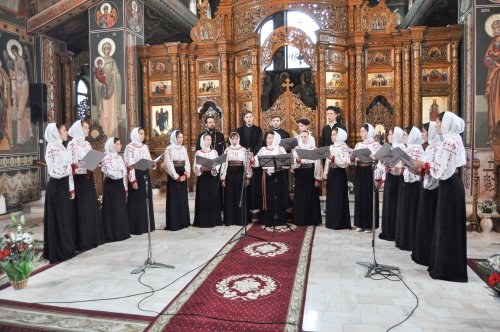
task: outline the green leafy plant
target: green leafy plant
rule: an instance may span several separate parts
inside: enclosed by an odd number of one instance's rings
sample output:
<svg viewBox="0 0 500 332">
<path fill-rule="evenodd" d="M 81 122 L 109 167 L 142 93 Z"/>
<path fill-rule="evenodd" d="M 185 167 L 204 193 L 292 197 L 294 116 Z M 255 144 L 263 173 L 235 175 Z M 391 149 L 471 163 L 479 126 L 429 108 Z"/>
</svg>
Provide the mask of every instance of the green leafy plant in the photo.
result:
<svg viewBox="0 0 500 332">
<path fill-rule="evenodd" d="M 479 202 L 478 207 L 479 210 L 483 213 L 487 214 L 491 214 L 495 211 L 497 206 L 495 201 L 486 200 L 486 201 Z"/>
<path fill-rule="evenodd" d="M 41 253 L 36 255 L 34 248 L 33 232 L 28 231 L 25 225 L 25 219 L 22 215 L 18 223 L 15 216 L 12 216 L 12 223 L 3 230 L 11 229 L 11 231 L 5 234 L 0 245 L 0 268 L 7 276 L 10 281 L 17 281 L 27 279 L 40 259 Z"/>
</svg>

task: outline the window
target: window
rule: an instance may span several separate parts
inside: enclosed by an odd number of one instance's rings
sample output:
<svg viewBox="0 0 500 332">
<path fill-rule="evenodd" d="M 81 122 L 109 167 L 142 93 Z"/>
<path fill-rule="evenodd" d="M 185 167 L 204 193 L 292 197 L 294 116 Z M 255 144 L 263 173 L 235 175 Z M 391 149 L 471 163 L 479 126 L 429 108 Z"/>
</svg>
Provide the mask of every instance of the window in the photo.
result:
<svg viewBox="0 0 500 332">
<path fill-rule="evenodd" d="M 80 78 L 76 80 L 76 91 L 77 91 L 76 95 L 77 115 L 78 119 L 82 119 L 86 117 L 90 117 L 89 89 L 88 86 L 84 79 Z"/>
<path fill-rule="evenodd" d="M 273 15 L 266 20 L 262 25 L 260 29 L 260 37 L 261 45 L 265 42 L 266 38 L 272 33 L 272 31 L 281 26 L 289 26 L 297 28 L 305 32 L 314 44 L 317 40 L 316 32 L 319 28 L 319 26 L 310 16 L 298 11 L 285 11 Z M 277 67 L 282 67 L 283 58 L 284 56 L 284 69 L 307 68 L 311 68 L 305 61 L 299 49 L 291 45 L 287 45 L 283 47 L 273 55 L 273 62 L 266 69 L 266 71 L 273 71 L 275 67 L 275 61 L 277 61 L 277 56 L 280 63 Z"/>
</svg>

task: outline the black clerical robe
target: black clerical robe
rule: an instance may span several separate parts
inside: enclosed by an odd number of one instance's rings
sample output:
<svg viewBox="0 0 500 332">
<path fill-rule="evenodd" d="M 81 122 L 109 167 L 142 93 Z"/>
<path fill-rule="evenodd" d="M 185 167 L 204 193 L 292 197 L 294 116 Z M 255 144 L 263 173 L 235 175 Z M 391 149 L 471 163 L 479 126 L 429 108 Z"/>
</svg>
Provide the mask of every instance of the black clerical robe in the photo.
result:
<svg viewBox="0 0 500 332">
<path fill-rule="evenodd" d="M 261 147 L 262 139 L 262 130 L 260 127 L 253 125 L 249 127 L 245 125 L 238 128 L 237 131 L 240 137 L 240 145 L 248 149 L 256 156 Z"/>
<path fill-rule="evenodd" d="M 332 127 L 328 123 L 327 125 L 323 127 L 321 136 L 319 144 L 319 147 L 323 147 L 332 145 L 333 143 L 331 137 L 331 135 L 333 128 L 340 128 L 346 131 L 347 131 L 345 126 L 339 123 L 335 123 Z"/>
</svg>

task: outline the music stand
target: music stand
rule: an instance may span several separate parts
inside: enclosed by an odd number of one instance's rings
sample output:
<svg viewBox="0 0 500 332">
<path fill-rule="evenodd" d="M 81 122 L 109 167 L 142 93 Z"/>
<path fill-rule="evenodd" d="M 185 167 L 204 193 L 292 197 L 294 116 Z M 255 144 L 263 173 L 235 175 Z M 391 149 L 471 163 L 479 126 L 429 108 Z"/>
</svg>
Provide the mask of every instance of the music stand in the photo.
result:
<svg viewBox="0 0 500 332">
<path fill-rule="evenodd" d="M 248 161 L 247 154 L 251 151 L 248 149 L 246 149 L 245 157 L 244 168 L 242 179 L 242 190 L 241 188 L 239 207 L 241 211 L 242 215 L 243 233 L 228 243 L 232 243 L 238 241 L 243 238 L 248 236 L 259 240 L 266 241 L 265 239 L 252 235 L 248 234 L 247 230 L 248 220 L 248 213 L 246 205 L 247 186 L 246 181 L 247 171 L 246 167 L 248 167 Z"/>
<path fill-rule="evenodd" d="M 144 265 L 133 270 L 130 274 L 137 274 L 145 271 L 148 267 L 159 268 L 175 268 L 174 266 L 168 265 L 161 263 L 155 261 L 152 256 L 151 231 L 150 221 L 149 200 L 148 175 L 144 173 L 144 177 L 146 196 L 146 210 L 147 214 L 148 236 L 148 255 Z M 142 159 L 132 166 L 134 169 L 138 169 L 144 171 L 148 170 L 152 166 L 156 163 L 153 160 Z"/>
<path fill-rule="evenodd" d="M 292 153 L 287 153 L 289 154 L 285 154 L 270 156 L 259 156 L 259 167 L 274 167 L 275 173 L 277 168 L 281 168 L 285 166 L 291 167 Z M 277 195 L 278 191 L 278 180 L 275 176 L 274 183 L 275 187 L 274 202 L 275 212 L 273 218 L 274 220 L 272 237 L 276 236 L 275 235 L 275 231 L 279 217 L 278 214 L 278 199 Z M 285 224 L 290 231 L 295 231 L 287 224 L 285 219 Z M 265 226 L 266 229 L 269 226 Z M 265 176 L 265 174 L 262 175 Z"/>
<path fill-rule="evenodd" d="M 373 199 L 372 206 L 373 210 L 372 219 L 372 244 L 373 262 L 365 262 L 357 261 L 356 263 L 363 266 L 367 267 L 368 269 L 367 273 L 365 274 L 365 278 L 369 277 L 373 274 L 376 269 L 391 270 L 395 270 L 399 271 L 399 267 L 378 264 L 375 253 L 376 249 L 375 242 L 376 237 L 375 236 L 376 228 L 375 230 L 376 220 L 376 197 L 379 193 L 378 189 L 374 181 L 372 181 L 373 185 L 373 194 L 372 201 Z M 374 174 L 378 160 L 372 160 L 372 169 Z"/>
</svg>

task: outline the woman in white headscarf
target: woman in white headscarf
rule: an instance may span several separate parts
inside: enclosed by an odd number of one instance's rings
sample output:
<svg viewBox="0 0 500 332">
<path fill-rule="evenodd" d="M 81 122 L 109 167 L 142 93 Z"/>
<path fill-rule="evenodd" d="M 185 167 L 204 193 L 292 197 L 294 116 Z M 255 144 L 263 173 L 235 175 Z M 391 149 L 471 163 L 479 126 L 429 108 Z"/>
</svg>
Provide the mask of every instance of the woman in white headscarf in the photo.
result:
<svg viewBox="0 0 500 332">
<path fill-rule="evenodd" d="M 89 142 L 85 139 L 89 132 L 89 123 L 85 120 L 77 120 L 70 128 L 68 132 L 72 139 L 68 144 L 67 149 L 71 152 L 72 158 L 75 189 L 78 194 L 75 198 L 72 209 L 75 229 L 75 235 L 77 250 L 82 251 L 88 250 L 97 247 L 105 242 L 101 219 L 101 213 L 98 204 L 93 171 L 88 170 L 82 167 L 80 162 L 92 148 Z"/>
<path fill-rule="evenodd" d="M 319 196 L 319 188 L 322 182 L 322 177 L 321 160 L 309 160 L 299 158 L 296 150 L 293 150 L 293 163 L 292 167 L 295 179 L 294 202 L 294 221 L 295 225 L 300 226 L 320 225 L 322 223 L 321 216 L 321 212 Z M 309 131 L 304 131 L 299 134 L 298 146 L 296 149 L 311 150 L 315 149 L 315 143 Z"/>
<path fill-rule="evenodd" d="M 221 182 L 224 188 L 224 203 L 223 207 L 224 211 L 224 224 L 228 226 L 231 225 L 243 225 L 243 217 L 247 218 L 247 222 L 252 221 L 248 217 L 248 213 L 244 216 L 242 214 L 242 210 L 239 205 L 243 183 L 243 176 L 245 176 L 245 185 L 249 185 L 252 175 L 252 171 L 250 166 L 249 157 L 246 149 L 239 144 L 240 138 L 238 132 L 233 132 L 228 136 L 231 144 L 223 153 L 227 154 L 227 161 L 222 165 L 221 172 Z"/>
<path fill-rule="evenodd" d="M 466 224 L 465 195 L 463 183 L 458 171 L 466 164 L 466 157 L 461 135 L 464 129 L 464 121 L 456 115 L 450 112 L 439 113 L 436 123 L 437 134 L 442 135 L 443 141 L 438 145 L 434 160 L 430 162 L 415 161 L 416 167 L 423 169 L 434 178 L 439 180 L 439 189 L 437 201 L 435 225 L 430 254 L 428 270 L 431 278 L 459 282 L 467 282 L 467 265 Z"/>
<path fill-rule="evenodd" d="M 399 201 L 396 220 L 396 231 L 395 246 L 402 250 L 412 250 L 415 224 L 417 219 L 419 194 L 420 188 L 420 173 L 413 168 L 404 167 L 403 174 L 404 185 L 402 191 L 399 195 Z M 419 129 L 415 127 L 409 127 L 404 130 L 408 135 L 404 137 L 404 142 L 407 147 L 403 150 L 414 160 L 419 160 L 424 151 L 422 147 L 423 140 L 422 135 Z"/>
<path fill-rule="evenodd" d="M 345 229 L 352 229 L 351 225 L 349 203 L 347 174 L 345 168 L 350 165 L 350 150 L 345 142 L 347 139 L 347 132 L 343 129 L 339 127 L 333 127 L 331 135 L 332 145 L 330 145 L 330 158 L 326 159 L 324 171 L 324 175 L 327 180 L 326 210 L 325 225 L 327 228 L 336 230 Z"/>
<path fill-rule="evenodd" d="M 423 265 L 428 266 L 430 251 L 433 235 L 437 203 L 439 180 L 432 178 L 429 174 L 425 174 L 425 170 L 421 170 L 421 181 L 424 180 L 420 190 L 419 205 L 417 220 L 414 232 L 413 244 L 411 258 L 417 263 Z M 422 137 L 428 144 L 421 158 L 422 162 L 433 162 L 440 142 L 440 138 L 437 134 L 436 127 L 436 122 L 432 121 L 422 126 Z"/>
<path fill-rule="evenodd" d="M 285 149 L 279 145 L 281 138 L 279 134 L 269 130 L 265 135 L 264 139 L 266 146 L 261 148 L 253 161 L 253 167 L 262 167 L 262 221 L 266 227 L 278 226 L 286 224 L 286 212 L 288 200 L 288 185 L 286 181 L 285 169 L 289 167 L 281 167 L 277 168 L 264 165 L 260 162 L 259 157 L 268 156 L 274 156 L 286 153 Z M 273 219 L 277 210 L 278 220 Z M 277 198 L 277 203 L 274 199 L 275 195 Z"/>
<path fill-rule="evenodd" d="M 219 184 L 218 177 L 220 166 L 210 168 L 196 163 L 196 157 L 199 156 L 210 159 L 214 159 L 218 157 L 218 154 L 216 150 L 211 148 L 212 139 L 209 134 L 205 134 L 200 137 L 200 145 L 201 149 L 197 150 L 195 154 L 194 167 L 194 172 L 197 177 L 195 209 L 195 216 L 193 226 L 205 228 L 222 225 L 220 198 L 218 188 Z"/>
<path fill-rule="evenodd" d="M 191 167 L 188 155 L 186 148 L 182 145 L 184 137 L 182 132 L 178 130 L 174 130 L 170 136 L 170 145 L 166 147 L 164 156 L 164 165 L 167 171 L 168 176 L 167 183 L 166 212 L 166 230 L 176 231 L 190 226 L 190 218 L 188 200 L 188 178 L 190 177 Z"/>
<path fill-rule="evenodd" d="M 103 197 L 101 213 L 104 232 L 106 242 L 111 242 L 124 240 L 130 237 L 130 231 L 128 222 L 127 207 L 127 202 L 126 202 L 128 190 L 127 171 L 125 164 L 122 158 L 118 153 L 122 150 L 122 145 L 118 137 L 109 137 L 105 144 L 105 156 L 101 162 L 101 169 L 105 177 L 104 182 Z"/>
<path fill-rule="evenodd" d="M 399 163 L 391 167 L 390 165 L 385 165 L 385 177 L 383 195 L 381 227 L 382 229 L 379 238 L 390 241 L 395 241 L 396 229 L 397 208 L 399 193 L 399 188 L 403 186 L 403 182 L 401 175 L 401 164 Z M 403 130 L 399 127 L 395 127 L 390 130 L 387 137 L 388 143 L 392 145 L 391 149 L 400 148 L 404 148 L 403 139 Z"/>
<path fill-rule="evenodd" d="M 149 226 L 151 231 L 155 231 L 155 223 L 152 196 L 152 188 L 149 174 L 149 170 L 144 170 L 134 169 L 133 166 L 142 159 L 152 160 L 148 146 L 143 143 L 145 135 L 144 129 L 140 128 L 133 128 L 130 135 L 131 142 L 126 147 L 124 153 L 124 160 L 128 173 L 128 192 L 127 209 L 130 233 L 138 235 L 148 232 L 148 208 L 146 205 L 146 197 L 149 197 Z M 148 191 L 146 194 L 146 181 Z"/>
<path fill-rule="evenodd" d="M 375 179 L 381 178 L 381 175 L 374 174 L 373 166 L 373 162 L 363 162 L 355 158 L 356 165 L 355 182 L 354 186 L 355 192 L 355 203 L 354 222 L 357 232 L 364 232 L 368 233 L 372 231 L 373 217 L 373 183 Z M 354 150 L 365 149 L 369 149 L 372 154 L 376 153 L 381 147 L 379 142 L 375 140 L 377 133 L 372 125 L 367 122 L 360 127 L 360 134 L 362 142 L 357 143 Z M 378 228 L 379 224 L 379 210 L 378 195 L 375 195 L 375 228 Z"/>
<path fill-rule="evenodd" d="M 74 230 L 71 215 L 71 210 L 70 199 L 74 198 L 75 194 L 72 171 L 72 162 L 71 153 L 64 147 L 63 142 L 67 140 L 67 131 L 64 124 L 49 123 L 46 129 L 44 137 L 47 142 L 45 154 L 45 160 L 50 178 L 47 184 L 45 199 L 44 216 L 44 257 L 51 263 L 67 260 L 75 255 L 76 245 L 75 247 Z"/>
</svg>

